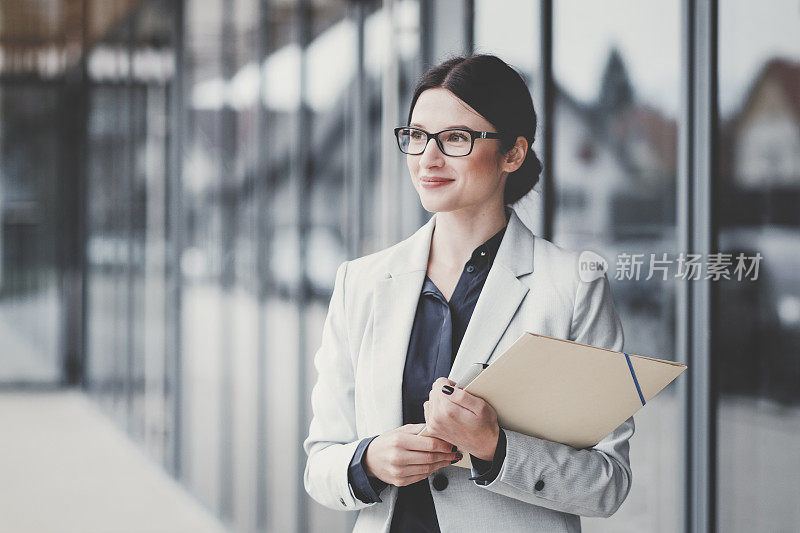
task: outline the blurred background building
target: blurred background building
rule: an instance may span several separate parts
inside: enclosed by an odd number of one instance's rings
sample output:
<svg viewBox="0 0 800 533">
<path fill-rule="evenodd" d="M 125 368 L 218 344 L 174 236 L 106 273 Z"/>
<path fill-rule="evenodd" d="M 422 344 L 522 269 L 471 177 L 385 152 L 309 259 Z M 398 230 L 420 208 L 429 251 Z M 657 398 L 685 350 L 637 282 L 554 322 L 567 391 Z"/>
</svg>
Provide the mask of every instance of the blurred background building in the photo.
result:
<svg viewBox="0 0 800 533">
<path fill-rule="evenodd" d="M 589 532 L 800 531 L 800 139 L 800 1 L 645 0 L 2 0 L 0 12 L 0 419 L 14 448 L 0 459 L 6 486 L 0 528 L 5 531 L 156 531 L 160 510 L 192 517 L 161 531 L 349 532 L 355 516 L 323 508 L 306 495 L 302 482 L 314 360 L 338 263 L 375 251 L 407 237 L 426 220 L 391 132 L 404 122 L 414 83 L 423 70 L 455 53 L 496 53 L 522 72 L 533 94 L 541 126 L 535 146 L 546 169 L 527 208 L 533 231 L 567 248 L 595 250 L 613 264 L 618 254 L 741 253 L 764 256 L 756 280 L 617 279 L 609 273 L 629 352 L 685 362 L 690 370 L 636 416 L 637 431 L 631 442 L 633 491 L 611 519 L 583 519 Z M 103 508 L 91 495 L 105 492 L 118 502 L 124 484 L 128 509 Z M 115 523 L 113 530 L 97 518 L 105 512 Z M 105 440 L 114 430 L 125 438 Z"/>
</svg>

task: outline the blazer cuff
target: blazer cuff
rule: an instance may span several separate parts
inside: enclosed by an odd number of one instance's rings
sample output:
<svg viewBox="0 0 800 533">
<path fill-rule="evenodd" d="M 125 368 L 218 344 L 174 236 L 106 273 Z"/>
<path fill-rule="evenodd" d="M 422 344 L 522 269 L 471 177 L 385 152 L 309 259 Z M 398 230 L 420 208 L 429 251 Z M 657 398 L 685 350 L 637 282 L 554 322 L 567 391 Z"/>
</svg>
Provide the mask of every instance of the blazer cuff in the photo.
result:
<svg viewBox="0 0 800 533">
<path fill-rule="evenodd" d="M 356 440 L 348 443 L 340 443 L 318 442 L 317 446 L 327 444 L 323 449 L 309 449 L 304 476 L 304 484 L 307 492 L 317 502 L 329 508 L 336 510 L 358 510 L 375 504 L 365 504 L 355 496 L 348 480 L 348 465 L 360 441 Z"/>
<path fill-rule="evenodd" d="M 475 481 L 476 484 L 483 486 L 487 485 L 496 479 L 502 467 L 506 454 L 507 439 L 504 430 L 500 428 L 495 452 L 492 461 L 486 461 L 478 458 L 470 454 L 472 475 L 469 479 Z"/>
<path fill-rule="evenodd" d="M 594 447 L 580 449 L 507 430 L 507 454 L 499 475 L 484 488 L 496 493 L 554 510 L 583 516 L 610 517 L 627 497 L 631 484 L 631 473 L 628 455 L 628 439 L 633 433 L 633 421 L 632 417 Z"/>
<path fill-rule="evenodd" d="M 379 494 L 388 484 L 377 478 L 367 476 L 364 460 L 367 448 L 377 435 L 372 437 L 361 440 L 356 449 L 350 462 L 348 469 L 348 481 L 355 497 L 365 503 L 371 503 L 382 502 Z"/>
</svg>

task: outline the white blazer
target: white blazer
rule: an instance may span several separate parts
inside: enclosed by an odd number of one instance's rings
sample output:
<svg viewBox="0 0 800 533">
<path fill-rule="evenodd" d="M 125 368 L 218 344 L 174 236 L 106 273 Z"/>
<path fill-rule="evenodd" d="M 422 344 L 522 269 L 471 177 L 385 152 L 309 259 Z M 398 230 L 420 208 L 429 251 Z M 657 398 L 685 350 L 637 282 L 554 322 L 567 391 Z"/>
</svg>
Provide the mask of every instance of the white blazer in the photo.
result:
<svg viewBox="0 0 800 533">
<path fill-rule="evenodd" d="M 411 331 L 427 267 L 431 239 L 436 219 L 436 215 L 410 237 L 389 248 L 339 265 L 321 342 L 314 361 L 319 376 L 312 392 L 313 419 L 303 448 L 308 456 L 304 474 L 304 486 L 313 499 L 331 509 L 359 511 L 354 532 L 388 532 L 398 489 L 391 484 L 380 493 L 382 502 L 366 504 L 356 498 L 348 481 L 348 466 L 360 440 L 402 426 L 402 378 Z M 580 516 L 611 516 L 629 494 L 632 478 L 629 462 L 629 439 L 635 431 L 632 416 L 593 448 L 580 449 L 507 430 L 507 454 L 498 477 L 485 487 L 467 479 L 474 473 L 452 465 L 439 470 L 448 477 L 447 487 L 440 492 L 432 487 L 433 475 L 428 478 L 441 531 L 459 533 L 498 531 L 509 532 L 580 532 Z M 526 331 L 622 351 L 623 332 L 605 276 L 590 282 L 582 281 L 578 273 L 578 252 L 567 251 L 533 234 L 512 210 L 508 225 L 448 377 L 456 382 L 473 362 L 490 362 Z"/>
</svg>

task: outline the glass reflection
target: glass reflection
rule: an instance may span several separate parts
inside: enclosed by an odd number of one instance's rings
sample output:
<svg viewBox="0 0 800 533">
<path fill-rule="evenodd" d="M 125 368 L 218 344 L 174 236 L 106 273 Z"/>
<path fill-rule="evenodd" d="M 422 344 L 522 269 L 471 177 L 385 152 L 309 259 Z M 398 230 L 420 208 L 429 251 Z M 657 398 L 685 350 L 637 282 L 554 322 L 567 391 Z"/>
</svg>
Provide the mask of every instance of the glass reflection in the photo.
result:
<svg viewBox="0 0 800 533">
<path fill-rule="evenodd" d="M 800 499 L 800 457 L 796 443 L 800 433 L 800 229 L 800 41 L 796 38 L 800 15 L 795 2 L 779 1 L 759 9 L 747 2 L 738 1 L 719 4 L 719 118 L 720 149 L 718 154 L 719 188 L 715 204 L 719 219 L 718 246 L 723 253 L 763 256 L 758 278 L 750 281 L 722 280 L 712 286 L 717 299 L 713 316 L 712 353 L 718 374 L 717 531 L 791 531 L 800 523 L 796 504 Z"/>
<path fill-rule="evenodd" d="M 540 46 L 541 37 L 540 18 L 541 2 L 528 0 L 477 0 L 475 4 L 474 34 L 475 41 L 474 45 L 475 53 L 488 53 L 500 57 L 519 72 L 531 91 L 538 121 L 537 131 L 533 147 L 540 159 L 544 159 L 544 133 L 547 126 L 544 117 L 543 78 L 540 66 L 541 51 Z M 525 197 L 517 206 L 517 213 L 521 220 L 538 236 L 543 234 L 542 228 L 544 205 L 542 193 L 542 178 L 534 187 L 534 193 Z M 514 17 L 509 17 L 507 13 L 514 13 Z"/>
<path fill-rule="evenodd" d="M 349 531 L 353 516 L 319 507 L 304 493 L 300 468 L 306 459 L 297 444 L 308 428 L 307 400 L 316 374 L 312 364 L 338 263 L 388 246 L 387 236 L 405 237 L 424 220 L 402 159 L 382 161 L 382 142 L 397 152 L 385 123 L 398 112 L 402 118 L 428 44 L 457 34 L 450 20 L 426 20 L 431 2 L 203 0 L 88 0 L 83 2 L 0 2 L 0 292 L 0 381 L 57 382 L 63 375 L 62 346 L 86 321 L 86 385 L 93 398 L 159 463 L 183 462 L 181 482 L 235 531 Z M 713 351 L 718 391 L 717 527 L 722 531 L 792 531 L 796 518 L 800 379 L 800 142 L 798 14 L 794 0 L 779 0 L 755 7 L 744 1 L 719 2 L 719 132 L 714 207 L 719 251 L 764 256 L 757 281 L 714 281 Z M 596 250 L 612 264 L 609 277 L 630 352 L 674 357 L 675 281 L 642 269 L 638 280 L 615 275 L 620 253 L 676 257 L 675 185 L 681 3 L 567 0 L 554 3 L 555 139 L 556 216 L 554 241 L 568 248 Z M 639 414 L 631 451 L 635 481 L 627 502 L 612 519 L 583 521 L 586 531 L 681 531 L 683 486 L 682 402 L 673 387 Z M 541 111 L 539 28 L 540 1 L 474 1 L 475 51 L 498 54 L 523 72 Z M 86 316 L 73 319 L 64 288 L 79 280 L 74 242 L 79 215 L 69 212 L 85 170 Z M 182 388 L 172 381 L 170 334 L 181 332 Z M 180 309 L 173 314 L 169 271 L 178 256 Z M 182 4 L 186 49 L 176 53 L 173 26 Z M 180 213 L 171 212 L 175 180 L 180 180 Z M 170 175 L 172 150 L 181 158 L 181 176 Z M 182 243 L 169 241 L 171 224 L 177 224 Z M 177 75 L 186 91 L 173 101 Z M 75 70 L 86 59 L 86 81 Z M 392 30 L 394 51 L 385 46 Z"/>
<path fill-rule="evenodd" d="M 58 212 L 59 183 L 58 154 L 67 144 L 59 137 L 58 118 L 60 97 L 58 85 L 32 83 L 23 77 L 6 76 L 0 83 L 0 199 L 0 383 L 28 382 L 57 383 L 61 374 L 59 331 L 61 319 L 59 285 L 60 267 L 58 243 L 62 241 L 58 219 L 51 215 Z"/>
<path fill-rule="evenodd" d="M 58 16 L 59 6 L 48 3 L 1 2 L 0 7 L 0 158 L 0 384 L 58 384 L 64 373 L 62 357 L 64 346 L 62 331 L 64 298 L 60 287 L 68 252 L 61 247 L 67 237 L 64 230 L 65 214 L 59 199 L 69 194 L 61 179 L 62 154 L 75 148 L 74 140 L 63 137 L 65 117 L 64 105 L 69 103 L 62 81 L 67 64 L 69 50 L 80 52 L 80 42 Z"/>
<path fill-rule="evenodd" d="M 555 81 L 554 165 L 556 197 L 554 242 L 574 250 L 593 250 L 606 259 L 615 305 L 625 330 L 625 351 L 669 359 L 675 358 L 675 280 L 657 275 L 648 278 L 649 270 L 643 267 L 639 276 L 620 275 L 620 254 L 641 254 L 643 259 L 676 252 L 675 204 L 676 196 L 677 95 L 679 91 L 679 2 L 602 2 L 573 1 L 554 3 L 553 66 Z M 681 476 L 683 461 L 682 436 L 675 431 L 683 425 L 680 399 L 672 386 L 635 416 L 637 431 L 631 441 L 631 463 L 635 482 L 627 499 L 618 512 L 608 520 L 582 519 L 586 531 L 679 531 L 683 525 L 679 510 L 683 491 Z"/>
<path fill-rule="evenodd" d="M 123 6 L 99 2 L 92 3 L 97 40 L 87 54 L 87 141 L 86 162 L 87 196 L 86 229 L 87 246 L 86 383 L 94 398 L 152 457 L 161 462 L 169 462 L 168 399 L 165 371 L 165 337 L 167 325 L 164 303 L 165 290 L 167 115 L 169 83 L 173 75 L 170 12 L 163 1 L 152 1 L 127 16 Z"/>
</svg>

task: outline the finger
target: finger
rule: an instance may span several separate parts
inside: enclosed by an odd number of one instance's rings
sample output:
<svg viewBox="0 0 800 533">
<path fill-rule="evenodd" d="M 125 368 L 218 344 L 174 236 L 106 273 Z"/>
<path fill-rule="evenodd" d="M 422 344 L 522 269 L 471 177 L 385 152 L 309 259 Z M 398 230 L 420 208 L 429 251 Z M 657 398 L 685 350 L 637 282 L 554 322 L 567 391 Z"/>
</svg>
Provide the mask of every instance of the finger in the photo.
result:
<svg viewBox="0 0 800 533">
<path fill-rule="evenodd" d="M 398 431 L 403 433 L 412 434 L 416 435 L 425 425 L 423 422 L 418 424 L 410 424 L 404 425 L 398 428 Z"/>
<path fill-rule="evenodd" d="M 435 472 L 449 465 L 450 463 L 441 462 L 443 463 L 439 463 L 431 465 L 427 472 L 418 475 L 414 475 L 401 478 L 398 481 L 400 486 L 412 484 L 427 478 Z"/>
<path fill-rule="evenodd" d="M 422 436 L 432 436 L 432 434 L 430 428 L 427 424 L 424 426 L 423 430 L 415 434 L 415 435 Z"/>
<path fill-rule="evenodd" d="M 439 394 L 451 402 L 460 406 L 476 415 L 478 415 L 483 408 L 485 403 L 484 400 L 467 392 L 462 389 L 455 387 L 451 394 L 446 394 L 439 386 Z"/>
<path fill-rule="evenodd" d="M 429 452 L 450 452 L 453 445 L 444 440 L 440 439 L 436 437 L 400 434 L 398 443 L 400 447 L 407 450 Z"/>
<path fill-rule="evenodd" d="M 412 465 L 427 465 L 444 461 L 450 462 L 457 458 L 456 454 L 449 449 L 445 452 L 425 452 L 408 450 L 401 453 L 400 458 L 405 464 Z"/>
<path fill-rule="evenodd" d="M 436 379 L 431 387 L 440 389 L 444 385 L 449 385 L 455 387 L 456 383 L 453 381 L 445 377 L 441 377 Z"/>
<path fill-rule="evenodd" d="M 433 418 L 440 420 L 449 419 L 459 423 L 464 423 L 474 419 L 476 413 L 449 399 L 449 395 L 444 394 L 440 391 L 432 390 L 430 394 L 429 406 L 425 414 L 426 420 L 429 424 Z"/>
<path fill-rule="evenodd" d="M 443 439 L 432 436 L 413 436 L 406 449 L 414 451 L 439 452 L 442 453 L 452 452 L 453 444 Z"/>
<path fill-rule="evenodd" d="M 403 474 L 398 478 L 405 481 L 412 477 L 414 483 L 415 482 L 427 477 L 432 473 L 442 468 L 450 465 L 451 461 L 442 461 L 438 462 L 425 465 L 412 465 L 405 469 Z"/>
</svg>

